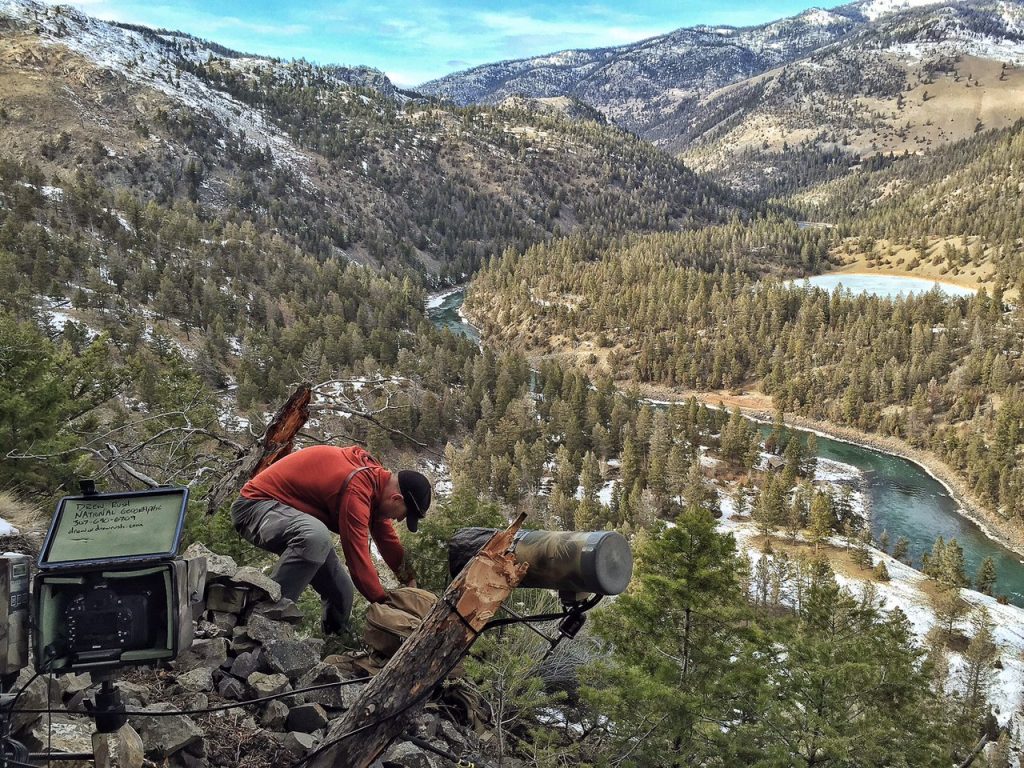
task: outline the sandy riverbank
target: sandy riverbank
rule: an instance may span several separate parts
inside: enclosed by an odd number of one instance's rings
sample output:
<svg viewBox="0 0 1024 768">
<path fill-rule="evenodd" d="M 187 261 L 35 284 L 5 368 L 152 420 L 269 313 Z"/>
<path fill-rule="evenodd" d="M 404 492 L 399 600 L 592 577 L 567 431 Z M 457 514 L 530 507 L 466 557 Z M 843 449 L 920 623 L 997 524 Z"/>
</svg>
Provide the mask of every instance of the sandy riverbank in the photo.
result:
<svg viewBox="0 0 1024 768">
<path fill-rule="evenodd" d="M 982 504 L 956 471 L 933 452 L 915 448 L 899 438 L 869 433 L 857 429 L 786 413 L 784 419 L 788 426 L 818 433 L 823 436 L 901 457 L 917 464 L 946 488 L 949 494 L 959 506 L 962 515 L 973 522 L 990 538 L 1024 557 L 1024 532 Z M 639 389 L 644 396 L 663 402 L 688 400 L 691 396 L 710 406 L 738 407 L 745 416 L 770 423 L 775 415 L 771 397 L 758 392 L 748 392 L 738 395 L 721 392 L 676 392 L 671 389 L 653 386 L 644 386 Z"/>
</svg>

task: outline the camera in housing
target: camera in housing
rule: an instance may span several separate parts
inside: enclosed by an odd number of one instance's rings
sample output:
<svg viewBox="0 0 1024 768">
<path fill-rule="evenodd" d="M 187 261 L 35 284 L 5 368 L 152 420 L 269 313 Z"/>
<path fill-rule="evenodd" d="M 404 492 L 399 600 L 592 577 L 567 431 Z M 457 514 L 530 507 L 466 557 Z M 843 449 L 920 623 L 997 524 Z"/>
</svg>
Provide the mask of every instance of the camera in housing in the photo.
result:
<svg viewBox="0 0 1024 768">
<path fill-rule="evenodd" d="M 143 584 L 111 586 L 108 582 L 69 596 L 64 613 L 67 651 L 77 659 L 100 659 L 120 656 L 122 652 L 144 649 L 156 643 L 159 628 L 166 626 L 166 608 L 162 596 L 157 600 L 157 591 Z"/>
<path fill-rule="evenodd" d="M 65 497 L 59 504 L 39 558 L 34 593 L 35 634 L 34 645 L 38 672 L 98 671 L 123 666 L 169 661 L 191 645 L 193 629 L 190 601 L 188 565 L 178 555 L 187 499 L 187 488 L 162 488 L 150 491 L 110 494 L 87 492 L 77 497 Z"/>
</svg>

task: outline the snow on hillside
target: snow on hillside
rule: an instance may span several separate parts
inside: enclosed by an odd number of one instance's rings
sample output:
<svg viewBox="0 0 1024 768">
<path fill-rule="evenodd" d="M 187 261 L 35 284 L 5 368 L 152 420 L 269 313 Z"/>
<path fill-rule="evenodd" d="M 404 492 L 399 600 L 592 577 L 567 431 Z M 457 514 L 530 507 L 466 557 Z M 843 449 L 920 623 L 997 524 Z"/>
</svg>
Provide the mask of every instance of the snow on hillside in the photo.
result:
<svg viewBox="0 0 1024 768">
<path fill-rule="evenodd" d="M 1016 606 L 999 604 L 996 599 L 968 589 L 960 589 L 960 595 L 971 607 L 967 618 L 958 623 L 958 630 L 970 635 L 969 617 L 976 607 L 985 607 L 994 626 L 995 639 L 1001 650 L 1000 659 L 1001 669 L 997 670 L 989 692 L 989 700 L 1000 723 L 1005 724 L 1016 717 L 1018 710 L 1024 703 L 1024 609 Z M 864 580 L 838 573 L 836 580 L 855 595 L 861 594 L 870 580 L 883 610 L 901 609 L 921 643 L 937 621 L 923 586 L 929 580 L 922 573 L 873 547 L 871 553 L 874 562 L 884 561 L 890 577 L 888 582 L 873 581 L 866 570 Z M 754 540 L 760 537 L 751 519 L 733 519 L 733 501 L 725 495 L 720 498 L 723 515 L 718 529 L 733 534 L 741 551 L 754 561 L 764 556 Z M 958 652 L 949 651 L 950 685 L 956 688 L 961 685 L 958 675 L 963 666 L 963 658 Z M 844 546 L 842 539 L 834 538 L 830 543 L 837 548 Z"/>
<path fill-rule="evenodd" d="M 867 2 L 858 3 L 854 5 L 868 20 L 874 21 L 880 18 L 913 8 L 939 4 L 948 0 L 867 0 Z"/>
<path fill-rule="evenodd" d="M 887 51 L 907 60 L 916 62 L 930 60 L 940 57 L 952 58 L 962 54 L 1018 64 L 1024 62 L 1024 41 L 1018 41 L 980 36 L 971 36 L 932 42 L 918 41 L 891 45 Z"/>
<path fill-rule="evenodd" d="M 830 11 L 819 8 L 812 8 L 797 16 L 798 19 L 810 25 L 817 26 L 825 26 L 843 23 L 849 20 Z"/>
<path fill-rule="evenodd" d="M 175 63 L 185 56 L 194 61 L 205 61 L 213 52 L 194 40 L 171 36 L 160 37 L 122 28 L 87 16 L 66 6 L 48 6 L 33 0 L 0 0 L 0 16 L 13 19 L 36 31 L 42 45 L 65 47 L 79 54 L 99 67 L 118 73 L 130 82 L 159 91 L 189 109 L 212 116 L 234 132 L 243 134 L 251 144 L 258 147 L 269 146 L 277 163 L 290 166 L 301 174 L 307 163 L 305 155 L 258 112 L 206 84 L 191 74 L 178 68 Z M 180 44 L 181 54 L 172 46 Z"/>
</svg>

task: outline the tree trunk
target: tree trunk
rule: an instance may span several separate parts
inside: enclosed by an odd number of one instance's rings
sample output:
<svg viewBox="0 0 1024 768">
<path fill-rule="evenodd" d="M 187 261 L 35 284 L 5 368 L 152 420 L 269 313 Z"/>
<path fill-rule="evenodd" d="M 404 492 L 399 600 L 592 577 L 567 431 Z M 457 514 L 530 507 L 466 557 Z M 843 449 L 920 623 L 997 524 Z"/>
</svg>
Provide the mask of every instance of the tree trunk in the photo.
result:
<svg viewBox="0 0 1024 768">
<path fill-rule="evenodd" d="M 211 490 L 208 497 L 207 515 L 216 513 L 223 503 L 237 493 L 242 484 L 265 468 L 292 451 L 295 437 L 309 418 L 308 408 L 311 397 L 311 387 L 307 382 L 299 386 L 275 415 L 262 438 L 237 455 L 232 468 L 221 477 Z"/>
<path fill-rule="evenodd" d="M 461 660 L 487 622 L 491 619 L 526 573 L 527 566 L 518 563 L 508 550 L 525 517 L 523 513 L 505 530 L 496 533 L 455 579 L 420 626 L 405 642 L 379 675 L 370 682 L 344 717 L 333 723 L 324 741 L 324 747 L 313 754 L 307 764 L 311 768 L 366 768 L 382 754 L 394 738 L 403 732 L 426 703 L 432 691 Z"/>
</svg>

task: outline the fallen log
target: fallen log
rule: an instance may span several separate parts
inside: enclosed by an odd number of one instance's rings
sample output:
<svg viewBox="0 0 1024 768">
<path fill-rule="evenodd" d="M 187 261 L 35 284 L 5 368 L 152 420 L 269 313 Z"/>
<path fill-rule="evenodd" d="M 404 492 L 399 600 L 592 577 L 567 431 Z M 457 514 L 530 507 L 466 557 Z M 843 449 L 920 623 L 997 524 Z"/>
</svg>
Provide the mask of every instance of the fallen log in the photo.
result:
<svg viewBox="0 0 1024 768">
<path fill-rule="evenodd" d="M 396 737 L 402 733 L 426 703 L 435 687 L 442 682 L 470 648 L 480 632 L 523 578 L 527 570 L 509 550 L 516 534 L 525 519 L 523 513 L 506 530 L 497 532 L 467 564 L 419 627 L 403 644 L 381 672 L 365 688 L 356 702 L 344 716 L 333 723 L 323 743 L 304 763 L 311 768 L 365 768 L 373 763 Z"/>
</svg>

